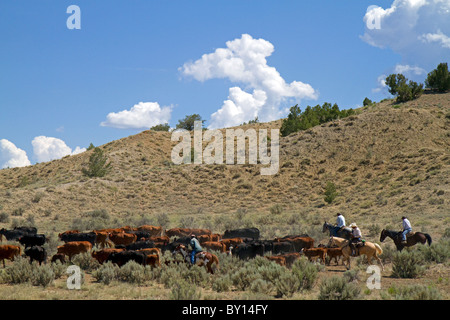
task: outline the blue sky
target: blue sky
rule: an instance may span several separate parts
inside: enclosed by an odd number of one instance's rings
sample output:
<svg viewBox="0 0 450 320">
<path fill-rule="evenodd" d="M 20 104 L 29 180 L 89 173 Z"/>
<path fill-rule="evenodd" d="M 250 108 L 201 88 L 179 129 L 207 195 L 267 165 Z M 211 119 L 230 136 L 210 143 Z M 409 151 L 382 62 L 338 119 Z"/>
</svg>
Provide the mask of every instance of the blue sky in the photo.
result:
<svg viewBox="0 0 450 320">
<path fill-rule="evenodd" d="M 427 73 L 450 57 L 450 0 L 395 0 L 245 1 L 177 1 L 136 0 L 132 1 L 39 0 L 1 0 L 0 6 L 0 168 L 26 165 L 49 160 L 81 151 L 91 143 L 99 145 L 137 133 L 159 122 L 167 122 L 173 127 L 187 114 L 199 113 L 210 128 L 242 123 L 257 116 L 264 121 L 282 117 L 289 107 L 298 103 L 301 108 L 326 102 L 337 103 L 341 109 L 360 107 L 365 97 L 378 101 L 389 96 L 381 80 L 387 75 L 400 70 L 410 79 L 423 82 Z M 66 12 L 69 5 L 77 5 L 81 11 L 81 29 L 68 29 L 66 23 L 71 14 Z M 377 18 L 381 27 L 369 29 L 366 21 Z"/>
</svg>

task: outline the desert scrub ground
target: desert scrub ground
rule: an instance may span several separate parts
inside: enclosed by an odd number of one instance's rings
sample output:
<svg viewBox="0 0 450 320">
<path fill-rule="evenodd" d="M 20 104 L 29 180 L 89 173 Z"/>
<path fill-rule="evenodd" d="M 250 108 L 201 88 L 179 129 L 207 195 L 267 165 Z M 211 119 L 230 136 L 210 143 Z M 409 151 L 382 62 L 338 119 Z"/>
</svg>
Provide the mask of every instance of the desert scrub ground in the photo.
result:
<svg viewBox="0 0 450 320">
<path fill-rule="evenodd" d="M 69 290 L 66 282 L 70 274 L 66 273 L 67 267 L 72 264 L 48 263 L 41 266 L 34 262 L 31 266 L 26 258 L 19 258 L 0 270 L 0 293 L 3 299 L 36 300 L 136 300 L 274 300 L 326 300 L 330 299 L 397 300 L 448 300 L 450 296 L 449 270 L 450 240 L 444 239 L 430 246 L 417 246 L 398 254 L 392 246 L 387 245 L 382 257 L 385 268 L 381 273 L 381 289 L 369 289 L 366 283 L 372 273 L 367 273 L 367 264 L 363 257 L 352 258 L 352 267 L 349 271 L 342 265 L 335 265 L 334 261 L 329 265 L 312 262 L 303 257 L 295 262 L 291 268 L 281 266 L 262 257 L 244 261 L 229 256 L 223 253 L 217 253 L 220 260 L 220 266 L 213 275 L 207 273 L 205 269 L 197 266 L 189 267 L 185 263 L 165 265 L 164 261 L 174 259 L 167 251 L 162 258 L 162 266 L 153 268 L 130 262 L 120 268 L 110 263 L 100 265 L 87 254 L 76 256 L 72 262 L 81 268 L 82 278 L 81 288 Z"/>
</svg>

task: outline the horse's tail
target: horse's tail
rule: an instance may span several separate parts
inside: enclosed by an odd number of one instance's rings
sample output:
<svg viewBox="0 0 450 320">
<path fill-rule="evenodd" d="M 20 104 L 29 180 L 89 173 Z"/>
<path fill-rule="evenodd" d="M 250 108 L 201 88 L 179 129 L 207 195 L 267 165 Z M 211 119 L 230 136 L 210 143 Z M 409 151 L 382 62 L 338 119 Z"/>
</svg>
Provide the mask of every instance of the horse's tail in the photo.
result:
<svg viewBox="0 0 450 320">
<path fill-rule="evenodd" d="M 430 235 L 425 233 L 426 234 L 424 234 L 427 240 L 429 247 L 431 245 L 432 241 L 432 239 Z"/>
<path fill-rule="evenodd" d="M 379 244 L 374 243 L 375 249 L 376 247 L 377 254 L 381 255 L 383 252 L 382 248 L 378 245 Z"/>
</svg>

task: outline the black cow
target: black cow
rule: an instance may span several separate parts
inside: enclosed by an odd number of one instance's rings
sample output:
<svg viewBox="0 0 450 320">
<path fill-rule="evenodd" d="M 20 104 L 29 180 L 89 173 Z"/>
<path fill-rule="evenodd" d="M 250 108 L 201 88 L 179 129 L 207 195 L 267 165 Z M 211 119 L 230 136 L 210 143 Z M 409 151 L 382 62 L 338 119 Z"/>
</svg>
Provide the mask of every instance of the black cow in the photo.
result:
<svg viewBox="0 0 450 320">
<path fill-rule="evenodd" d="M 140 240 L 142 238 L 148 238 L 150 237 L 150 233 L 146 231 L 136 230 L 129 230 L 131 231 L 127 231 L 127 233 L 134 234 L 136 234 L 138 240 Z"/>
<path fill-rule="evenodd" d="M 110 261 L 111 262 L 118 265 L 120 267 L 124 265 L 128 262 L 130 261 L 134 261 L 139 264 L 144 265 L 145 265 L 146 257 L 143 253 L 132 250 L 128 251 L 124 251 L 113 253 L 110 254 L 106 260 L 106 262 Z"/>
<path fill-rule="evenodd" d="M 85 233 L 78 233 L 62 234 L 60 238 L 61 238 L 61 240 L 67 243 L 67 242 L 82 241 L 86 241 L 90 242 L 93 246 L 95 245 L 96 237 L 96 233 L 92 232 L 89 232 Z"/>
<path fill-rule="evenodd" d="M 226 239 L 239 237 L 242 238 L 251 238 L 254 240 L 258 240 L 260 236 L 260 232 L 259 229 L 255 228 L 245 228 L 243 229 L 226 230 L 223 236 L 222 235 L 222 239 Z"/>
<path fill-rule="evenodd" d="M 238 245 L 234 248 L 232 250 L 232 255 L 236 255 L 239 259 L 244 260 L 252 258 L 254 258 L 258 255 L 263 256 L 265 251 L 265 247 L 263 243 L 258 241 L 254 241 L 256 242 L 246 243 L 242 243 Z"/>
<path fill-rule="evenodd" d="M 18 229 L 10 230 L 8 230 L 3 228 L 0 230 L 0 234 L 4 236 L 7 240 L 12 241 L 17 240 L 23 236 L 28 234 L 26 232 Z"/>
<path fill-rule="evenodd" d="M 30 259 L 30 264 L 35 260 L 39 262 L 39 264 L 40 266 L 42 262 L 46 263 L 47 258 L 47 254 L 46 249 L 40 246 L 32 246 L 32 247 L 25 250 L 25 255 L 29 257 Z"/>
<path fill-rule="evenodd" d="M 44 245 L 47 240 L 44 234 L 31 234 L 33 235 L 28 234 L 23 236 L 18 239 L 19 243 L 25 246 L 25 248 L 26 248 L 34 246 L 40 246 Z"/>
<path fill-rule="evenodd" d="M 14 230 L 19 230 L 24 232 L 25 233 L 30 235 L 37 234 L 37 228 L 35 227 L 26 227 L 22 226 L 20 227 L 14 227 Z"/>
<path fill-rule="evenodd" d="M 138 250 L 148 248 L 154 248 L 155 246 L 154 242 L 152 241 L 138 241 L 126 246 L 125 247 L 126 250 Z"/>
<path fill-rule="evenodd" d="M 273 242 L 272 247 L 272 253 L 275 254 L 286 253 L 295 252 L 295 248 L 294 244 L 288 241 L 283 241 L 285 242 Z"/>
</svg>

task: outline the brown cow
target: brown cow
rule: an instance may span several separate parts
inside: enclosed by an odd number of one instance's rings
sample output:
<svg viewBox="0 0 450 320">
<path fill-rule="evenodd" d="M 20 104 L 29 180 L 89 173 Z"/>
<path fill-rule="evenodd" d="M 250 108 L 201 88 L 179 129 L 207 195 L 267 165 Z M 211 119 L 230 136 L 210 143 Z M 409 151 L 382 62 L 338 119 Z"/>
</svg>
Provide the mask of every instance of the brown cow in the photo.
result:
<svg viewBox="0 0 450 320">
<path fill-rule="evenodd" d="M 204 234 L 206 235 L 201 235 L 197 237 L 200 243 L 202 244 L 203 242 L 212 241 L 216 241 L 214 242 L 220 241 L 221 237 L 221 235 L 219 234 Z"/>
<path fill-rule="evenodd" d="M 159 255 L 161 254 L 161 250 L 158 248 L 144 248 L 146 249 L 141 249 L 136 251 L 141 252 L 145 254 L 146 255 L 156 254 Z"/>
<path fill-rule="evenodd" d="M 61 239 L 64 235 L 71 234 L 76 234 L 81 232 L 78 230 L 69 230 L 58 234 L 59 239 Z"/>
<path fill-rule="evenodd" d="M 228 239 L 223 239 L 219 241 L 223 243 L 224 243 L 226 247 L 226 250 L 229 250 L 230 248 L 230 246 L 236 247 L 238 245 L 244 242 L 245 241 L 241 238 L 230 238 Z"/>
<path fill-rule="evenodd" d="M 145 262 L 146 265 L 149 265 L 153 267 L 161 266 L 160 260 L 160 256 L 156 254 L 149 254 L 151 255 L 146 255 Z"/>
<path fill-rule="evenodd" d="M 157 227 L 157 226 L 146 225 L 142 225 L 137 228 L 138 231 L 144 231 L 149 233 L 151 238 L 152 237 L 162 236 L 162 231 L 163 231 L 161 226 Z"/>
<path fill-rule="evenodd" d="M 286 266 L 286 258 L 284 256 L 278 255 L 280 256 L 276 255 L 278 256 L 265 256 L 265 258 L 271 261 L 273 261 L 278 264 L 282 266 Z"/>
<path fill-rule="evenodd" d="M 12 245 L 0 245 L 0 260 L 4 261 L 3 262 L 3 266 L 5 267 L 5 263 L 4 259 L 8 259 L 12 261 L 13 261 L 15 256 L 20 256 L 21 252 L 21 250 L 20 246 Z"/>
<path fill-rule="evenodd" d="M 295 251 L 299 252 L 303 248 L 313 248 L 314 246 L 314 239 L 310 237 L 296 236 L 292 237 L 280 238 L 275 238 L 274 241 L 277 242 L 281 242 L 286 241 L 290 242 L 294 245 Z"/>
<path fill-rule="evenodd" d="M 165 234 L 170 237 L 174 236 L 183 237 L 189 236 L 193 234 L 197 236 L 207 234 L 211 234 L 211 231 L 207 229 L 203 229 L 185 228 L 171 228 L 173 229 L 165 230 Z"/>
<path fill-rule="evenodd" d="M 201 246 L 207 249 L 214 250 L 221 252 L 226 252 L 227 249 L 225 244 L 221 242 L 215 241 L 207 241 L 203 243 L 202 242 Z"/>
<path fill-rule="evenodd" d="M 120 252 L 124 250 L 125 249 L 108 248 L 103 249 L 98 251 L 93 251 L 91 255 L 94 258 L 101 264 L 103 264 L 107 259 L 111 253 Z"/>
<path fill-rule="evenodd" d="M 152 236 L 145 240 L 154 241 L 156 246 L 156 243 L 161 243 L 165 245 L 166 245 L 170 242 L 170 238 L 167 236 Z"/>
<path fill-rule="evenodd" d="M 285 258 L 286 262 L 286 267 L 289 268 L 293 265 L 296 260 L 300 258 L 300 253 L 294 252 L 290 253 L 284 253 L 279 255 L 282 256 Z"/>
<path fill-rule="evenodd" d="M 133 243 L 136 242 L 137 238 L 136 234 L 131 234 L 123 232 L 119 233 L 111 234 L 110 233 L 109 238 L 115 245 L 125 245 L 125 246 Z"/>
<path fill-rule="evenodd" d="M 308 256 L 309 261 L 312 261 L 313 257 L 317 257 L 322 260 L 322 261 L 325 265 L 325 257 L 327 252 L 327 248 L 319 247 L 321 248 L 302 248 L 300 252 L 301 253 L 303 253 L 307 258 Z"/>
<path fill-rule="evenodd" d="M 108 246 L 111 247 L 112 247 L 112 245 L 111 241 L 108 240 L 109 233 L 105 231 L 92 230 L 96 234 L 95 245 L 103 249 Z"/>
<path fill-rule="evenodd" d="M 327 255 L 329 258 L 328 265 L 330 265 L 332 259 L 334 258 L 337 266 L 338 264 L 339 266 L 338 258 L 342 257 L 343 256 L 341 248 L 327 248 Z"/>
<path fill-rule="evenodd" d="M 86 241 L 76 241 L 72 242 L 68 242 L 63 245 L 57 247 L 57 253 L 60 253 L 68 256 L 69 257 L 69 261 L 71 261 L 71 259 L 74 255 L 86 252 L 88 252 L 92 249 L 92 245 L 90 242 Z"/>
</svg>

